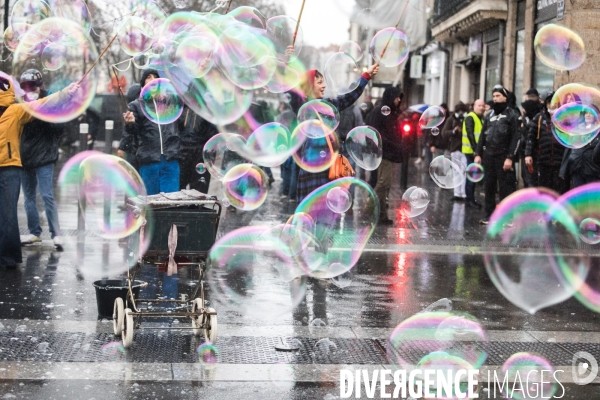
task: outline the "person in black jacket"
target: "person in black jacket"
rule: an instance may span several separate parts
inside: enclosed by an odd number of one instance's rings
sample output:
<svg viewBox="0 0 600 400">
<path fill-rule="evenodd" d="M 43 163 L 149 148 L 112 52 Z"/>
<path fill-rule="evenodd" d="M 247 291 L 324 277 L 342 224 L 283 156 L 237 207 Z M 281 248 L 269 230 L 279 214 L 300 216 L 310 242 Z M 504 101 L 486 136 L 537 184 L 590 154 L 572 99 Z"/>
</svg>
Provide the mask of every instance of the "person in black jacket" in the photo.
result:
<svg viewBox="0 0 600 400">
<path fill-rule="evenodd" d="M 180 168 L 178 159 L 180 155 L 180 140 L 176 122 L 160 125 L 149 120 L 143 113 L 138 99 L 129 104 L 129 110 L 124 117 L 128 134 L 133 135 L 138 144 L 136 151 L 136 157 L 140 167 L 140 175 L 146 187 L 147 193 L 149 195 L 179 191 L 180 183 Z M 158 71 L 151 69 L 145 69 L 142 74 L 140 84 L 142 88 L 153 80 L 159 78 Z"/>
<path fill-rule="evenodd" d="M 190 189 L 194 189 L 206 194 L 209 188 L 211 175 L 207 172 L 199 175 L 196 170 L 197 164 L 204 162 L 203 155 L 203 149 L 208 140 L 219 133 L 216 126 L 199 116 L 186 106 L 183 111 L 182 115 L 178 121 L 182 159 L 180 162 L 180 189 L 186 189 L 188 184 Z"/>
<path fill-rule="evenodd" d="M 37 119 L 24 125 L 20 146 L 22 165 L 21 180 L 28 226 L 30 234 L 21 238 L 21 244 L 25 246 L 41 244 L 40 238 L 42 231 L 39 214 L 36 203 L 36 188 L 39 187 L 40 195 L 43 201 L 50 232 L 56 249 L 62 251 L 63 245 L 55 200 L 53 194 L 53 179 L 54 165 L 58 159 L 60 142 L 63 128 L 60 124 L 54 124 Z M 42 74 L 36 70 L 27 70 L 21 75 L 20 86 L 25 92 L 25 101 L 31 101 L 46 97 L 48 93 L 43 88 Z"/>
<path fill-rule="evenodd" d="M 538 169 L 537 154 L 528 154 L 532 157 L 529 163 L 527 161 L 526 146 L 531 123 L 535 118 L 536 128 L 536 135 L 537 133 L 537 124 L 541 121 L 537 118 L 540 114 L 540 105 L 538 101 L 530 100 L 526 100 L 520 104 L 523 111 L 521 119 L 521 138 L 519 152 L 519 156 L 521 160 L 521 174 L 525 188 L 537 187 L 539 182 Z M 548 122 L 550 121 L 550 117 L 548 114 Z"/>
<path fill-rule="evenodd" d="M 123 158 L 138 170 L 139 170 L 139 166 L 135 155 L 137 148 L 137 138 L 133 135 L 128 132 L 127 129 L 124 129 L 117 153 L 119 157 Z M 129 89 L 126 96 L 128 103 L 135 101 L 140 96 L 141 88 L 140 84 L 133 84 Z"/>
<path fill-rule="evenodd" d="M 399 128 L 400 105 L 403 97 L 403 94 L 398 87 L 389 87 L 384 90 L 381 104 L 373 109 L 367 119 L 366 123 L 381 133 L 383 154 L 381 163 L 377 171 L 377 183 L 375 187 L 375 192 L 378 197 L 380 205 L 380 212 L 379 223 L 383 225 L 392 225 L 393 221 L 388 216 L 387 197 L 391 186 L 393 170 L 393 163 L 403 163 L 401 136 Z M 391 111 L 388 116 L 382 113 L 382 107 L 389 107 Z"/>
<path fill-rule="evenodd" d="M 552 93 L 546 97 L 543 110 L 534 116 L 528 124 L 527 129 L 525 151 L 525 165 L 532 170 L 537 170 L 537 180 L 539 185 L 553 190 L 563 195 L 569 188 L 565 179 L 559 177 L 559 172 L 565 148 L 555 137 L 551 130 L 552 126 L 551 116 L 548 111 L 548 106 L 554 94 Z"/>
<path fill-rule="evenodd" d="M 485 216 L 479 223 L 487 225 L 490 217 L 496 206 L 495 196 L 497 186 L 499 186 L 500 202 L 516 190 L 516 177 L 514 169 L 514 163 L 518 158 L 518 151 L 520 140 L 519 115 L 513 108 L 509 107 L 508 100 L 511 96 L 509 91 L 500 85 L 493 88 L 493 115 L 486 117 L 475 155 L 475 163 L 481 164 L 483 159 L 483 165 L 485 176 Z"/>
</svg>

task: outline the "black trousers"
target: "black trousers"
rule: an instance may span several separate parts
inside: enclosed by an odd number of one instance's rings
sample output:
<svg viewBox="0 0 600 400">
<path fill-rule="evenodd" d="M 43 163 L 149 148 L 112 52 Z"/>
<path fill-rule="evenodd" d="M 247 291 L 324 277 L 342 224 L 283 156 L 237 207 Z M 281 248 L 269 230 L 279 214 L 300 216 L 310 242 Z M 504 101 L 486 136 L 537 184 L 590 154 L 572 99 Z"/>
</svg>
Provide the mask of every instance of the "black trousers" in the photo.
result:
<svg viewBox="0 0 600 400">
<path fill-rule="evenodd" d="M 499 188 L 500 201 L 516 191 L 517 183 L 513 163 L 513 170 L 504 171 L 503 167 L 506 157 L 504 156 L 487 156 L 483 158 L 483 164 L 485 176 L 485 209 L 486 217 L 489 218 L 494 211 L 496 206 L 495 196 L 496 194 L 497 188 Z"/>
<path fill-rule="evenodd" d="M 475 201 L 475 191 L 476 183 L 471 181 L 468 179 L 466 180 L 465 189 L 466 199 L 469 201 Z M 474 161 L 474 155 L 472 154 L 465 154 L 465 156 L 467 160 L 467 166 L 473 163 Z"/>
<path fill-rule="evenodd" d="M 564 179 L 559 177 L 560 166 L 556 166 L 538 165 L 539 175 L 539 186 L 548 188 L 560 194 L 563 194 L 567 192 L 569 188 L 569 183 Z"/>
<path fill-rule="evenodd" d="M 202 148 L 181 148 L 180 152 L 183 158 L 179 161 L 180 165 L 180 189 L 185 189 L 189 183 L 191 189 L 199 190 L 197 191 L 207 194 L 209 188 L 211 176 L 207 170 L 204 174 L 198 174 L 196 171 L 196 165 L 203 162 Z"/>
</svg>

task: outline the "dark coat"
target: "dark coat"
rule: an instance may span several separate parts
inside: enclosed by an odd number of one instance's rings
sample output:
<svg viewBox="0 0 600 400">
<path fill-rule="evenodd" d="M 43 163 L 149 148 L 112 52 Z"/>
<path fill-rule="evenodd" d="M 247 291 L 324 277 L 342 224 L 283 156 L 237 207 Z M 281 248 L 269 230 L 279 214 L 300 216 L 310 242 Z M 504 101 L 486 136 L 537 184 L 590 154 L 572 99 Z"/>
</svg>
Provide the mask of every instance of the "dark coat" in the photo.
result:
<svg viewBox="0 0 600 400">
<path fill-rule="evenodd" d="M 126 130 L 129 135 L 133 135 L 137 140 L 136 158 L 140 166 L 156 163 L 160 162 L 161 152 L 161 140 L 162 142 L 162 153 L 167 161 L 178 160 L 180 156 L 180 140 L 176 122 L 159 125 L 149 120 L 143 113 L 138 99 L 129 104 L 129 109 L 133 114 L 135 118 L 135 123 L 131 124 L 126 124 Z M 141 79 L 142 86 L 148 74 L 152 73 L 159 74 L 150 70 L 145 70 Z"/>
<path fill-rule="evenodd" d="M 561 177 L 566 177 L 573 174 L 579 174 L 589 176 L 595 176 L 600 178 L 600 165 L 595 162 L 595 156 L 600 158 L 595 150 L 600 144 L 600 139 L 597 135 L 589 144 L 581 148 L 575 149 L 567 149 L 564 153 L 559 175 Z"/>
<path fill-rule="evenodd" d="M 128 132 L 127 129 L 124 129 L 121 140 L 119 145 L 119 149 L 125 152 L 129 155 L 135 156 L 135 153 L 137 149 L 137 138 L 133 135 Z M 133 84 L 129 89 L 126 97 L 129 104 L 134 101 L 139 97 L 141 90 L 141 86 L 138 84 Z"/>
<path fill-rule="evenodd" d="M 461 151 L 462 149 L 462 127 L 464 118 L 457 118 L 453 113 L 446 121 L 443 126 L 441 133 L 442 139 L 447 146 L 447 148 L 450 152 Z M 454 128 L 458 128 L 457 132 Z"/>
<path fill-rule="evenodd" d="M 367 117 L 366 124 L 376 129 L 381 134 L 383 155 L 382 158 L 395 163 L 403 163 L 402 150 L 402 138 L 399 126 L 399 109 L 394 104 L 394 99 L 400 96 L 398 88 L 387 88 L 383 95 L 381 104 L 375 107 L 371 113 Z M 381 110 L 385 106 L 389 107 L 391 112 L 388 116 L 383 115 Z"/>
<path fill-rule="evenodd" d="M 208 121 L 197 115 L 190 109 L 186 106 L 184 109 L 182 114 L 178 121 L 179 134 L 181 147 L 186 149 L 193 148 L 202 150 L 205 144 L 214 136 L 219 133 L 216 126 Z"/>
<path fill-rule="evenodd" d="M 28 169 L 35 169 L 46 165 L 55 163 L 58 159 L 60 142 L 63 130 L 63 125 L 51 123 L 37 119 L 26 124 L 21 135 L 20 144 L 21 159 L 23 168 Z M 40 98 L 46 97 L 48 93 L 44 89 L 40 94 Z"/>
<path fill-rule="evenodd" d="M 486 117 L 482 129 L 482 133 L 475 152 L 476 155 L 482 156 L 485 148 L 485 156 L 489 156 L 512 159 L 513 161 L 517 161 L 517 157 L 521 133 L 520 129 L 519 114 L 513 109 L 507 106 L 502 112 Z"/>
<path fill-rule="evenodd" d="M 561 165 L 565 148 L 556 139 L 551 130 L 552 123 L 550 115 L 545 112 L 541 112 L 534 116 L 527 126 L 527 130 L 525 150 L 525 156 L 531 156 L 535 158 L 538 165 L 552 166 L 557 167 Z"/>
</svg>

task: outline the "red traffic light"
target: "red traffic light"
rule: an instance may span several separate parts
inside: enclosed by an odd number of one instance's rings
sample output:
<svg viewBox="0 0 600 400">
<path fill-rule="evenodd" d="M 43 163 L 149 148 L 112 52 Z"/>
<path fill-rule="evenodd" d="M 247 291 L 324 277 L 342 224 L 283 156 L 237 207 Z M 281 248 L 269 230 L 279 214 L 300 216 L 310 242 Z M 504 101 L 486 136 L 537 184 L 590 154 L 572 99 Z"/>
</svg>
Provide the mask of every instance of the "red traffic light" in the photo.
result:
<svg viewBox="0 0 600 400">
<path fill-rule="evenodd" d="M 402 125 L 402 130 L 405 134 L 410 133 L 410 132 L 412 129 L 411 124 L 407 123 L 406 123 Z"/>
</svg>

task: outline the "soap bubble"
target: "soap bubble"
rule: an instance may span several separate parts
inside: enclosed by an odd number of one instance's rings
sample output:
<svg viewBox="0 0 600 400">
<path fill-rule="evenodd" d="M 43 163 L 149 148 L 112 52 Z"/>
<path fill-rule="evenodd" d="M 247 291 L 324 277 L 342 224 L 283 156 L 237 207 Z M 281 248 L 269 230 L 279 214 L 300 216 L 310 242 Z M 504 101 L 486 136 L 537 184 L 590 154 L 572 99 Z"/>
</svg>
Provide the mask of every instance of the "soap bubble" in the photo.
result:
<svg viewBox="0 0 600 400">
<path fill-rule="evenodd" d="M 293 257 L 299 266 L 310 276 L 321 279 L 328 279 L 342 274 L 352 269 L 360 257 L 364 248 L 376 225 L 379 217 L 379 203 L 371 187 L 364 181 L 352 178 L 341 178 L 324 185 L 310 194 L 297 206 L 296 213 L 304 213 L 310 215 L 316 226 L 313 235 L 308 238 L 308 242 L 303 251 Z M 337 213 L 331 210 L 327 202 L 327 196 L 334 187 L 342 188 L 351 195 L 351 200 L 362 206 L 353 208 L 352 228 L 345 226 L 342 214 Z"/>
<path fill-rule="evenodd" d="M 294 160 L 300 168 L 312 173 L 324 171 L 330 168 L 330 167 L 339 153 L 339 139 L 337 135 L 319 122 L 314 120 L 311 120 L 300 123 L 296 128 L 292 136 L 295 137 L 302 135 L 306 136 L 304 132 L 309 131 L 314 132 L 318 130 L 329 133 L 322 137 L 306 137 L 304 143 L 293 156 Z"/>
<path fill-rule="evenodd" d="M 115 362 L 116 361 L 124 360 L 125 354 L 126 356 L 126 351 L 122 343 L 123 342 L 111 342 L 101 347 L 103 348 L 101 350 L 103 356 L 108 359 L 107 361 Z"/>
<path fill-rule="evenodd" d="M 360 109 L 363 111 L 367 111 L 368 107 L 367 103 L 363 103 L 360 105 Z"/>
<path fill-rule="evenodd" d="M 424 213 L 427 209 L 429 202 L 429 193 L 424 189 L 414 186 L 407 189 L 403 194 L 400 208 L 402 213 L 409 218 L 413 218 L 418 216 Z"/>
<path fill-rule="evenodd" d="M 444 122 L 445 117 L 445 113 L 444 109 L 438 106 L 431 106 L 424 111 L 419 120 L 419 126 L 423 129 L 431 129 L 440 125 Z M 437 132 L 439 135 L 439 130 Z"/>
<path fill-rule="evenodd" d="M 53 13 L 48 2 L 41 0 L 18 0 L 13 4 L 10 19 L 10 24 L 13 28 L 15 33 L 19 36 L 24 35 L 30 26 L 38 23 L 48 18 L 53 17 Z"/>
<path fill-rule="evenodd" d="M 219 352 L 216 346 L 209 342 L 205 342 L 197 348 L 196 352 L 198 361 L 203 369 L 213 369 L 218 362 L 219 356 Z"/>
<path fill-rule="evenodd" d="M 19 44 L 19 37 L 14 31 L 13 27 L 9 26 L 4 32 L 3 37 L 3 42 L 6 48 L 9 50 L 14 52 L 17 48 Z"/>
<path fill-rule="evenodd" d="M 387 116 L 389 116 L 391 114 L 391 110 L 389 106 L 385 105 L 381 108 L 381 111 L 382 115 Z"/>
<path fill-rule="evenodd" d="M 217 179 L 221 180 L 229 170 L 238 165 L 250 163 L 249 161 L 240 156 L 237 152 L 230 150 L 227 145 L 228 140 L 231 140 L 231 135 L 217 134 L 210 139 L 205 145 L 203 151 L 203 156 L 204 164 L 212 176 Z M 241 140 L 243 140 L 242 136 L 237 135 Z"/>
<path fill-rule="evenodd" d="M 351 57 L 355 62 L 359 62 L 362 58 L 363 57 L 363 53 L 361 48 L 359 44 L 353 41 L 346 41 L 340 46 L 339 51 L 339 52 L 344 53 Z"/>
<path fill-rule="evenodd" d="M 49 96 L 43 105 L 38 102 L 24 103 L 24 106 L 30 114 L 39 119 L 50 122 L 56 123 L 69 121 L 81 115 L 88 108 L 95 96 L 98 78 L 98 69 L 93 69 L 82 81 L 79 89 L 72 97 L 61 90 L 82 78 L 87 70 L 98 57 L 94 43 L 80 25 L 68 20 L 56 18 L 45 18 L 21 37 L 19 44 L 13 55 L 12 66 L 12 75 L 19 78 L 25 70 L 32 68 L 43 70 L 42 66 L 38 64 L 38 56 L 42 57 L 42 64 L 48 63 L 51 68 L 56 67 L 56 63 L 62 64 L 59 68 L 53 71 L 48 70 L 44 77 L 45 86 L 49 93 L 62 93 Z M 48 54 L 57 55 L 58 48 L 61 58 L 50 58 Z M 25 101 L 20 97 L 16 98 L 19 103 Z"/>
<path fill-rule="evenodd" d="M 320 100 L 312 100 L 306 103 L 299 109 L 297 118 L 299 123 L 307 121 L 322 122 L 322 125 L 318 123 L 310 124 L 305 124 L 302 130 L 303 134 L 310 138 L 319 138 L 329 134 L 338 127 L 340 120 L 340 115 L 338 109 L 332 104 L 324 100 Z"/>
<path fill-rule="evenodd" d="M 461 185 L 466 178 L 466 166 L 459 161 L 454 160 L 450 157 L 441 155 L 437 157 L 430 163 L 429 170 L 430 175 L 436 184 L 443 189 L 452 189 Z"/>
<path fill-rule="evenodd" d="M 268 177 L 261 168 L 251 164 L 241 164 L 235 166 L 229 170 L 223 178 L 224 192 L 231 205 L 241 210 L 247 211 L 256 209 L 262 205 L 266 199 L 268 191 Z"/>
<path fill-rule="evenodd" d="M 354 278 L 353 270 L 349 271 L 332 278 L 330 278 L 330 282 L 341 289 L 343 289 L 347 288 L 352 285 L 352 282 Z"/>
<path fill-rule="evenodd" d="M 274 73 L 270 80 L 265 87 L 270 93 L 284 93 L 298 86 L 306 72 L 306 68 L 298 58 L 295 58 L 286 63 L 279 61 L 277 66 L 274 71 Z M 291 96 L 287 93 L 286 93 L 287 97 Z M 285 102 L 289 103 L 289 99 Z"/>
<path fill-rule="evenodd" d="M 482 164 L 472 163 L 467 166 L 466 171 L 466 177 L 469 181 L 474 182 L 480 182 L 484 177 L 484 170 Z"/>
<path fill-rule="evenodd" d="M 57 43 L 51 43 L 47 46 L 46 46 L 42 52 L 42 62 L 43 68 L 49 71 L 54 71 L 64 66 L 66 59 L 67 52 L 67 48 L 61 44 Z"/>
<path fill-rule="evenodd" d="M 562 106 L 555 111 L 552 116 L 552 122 L 555 127 L 571 135 L 588 135 L 592 133 L 597 133 L 600 129 L 600 122 L 598 112 L 595 108 L 584 104 L 574 103 L 569 103 Z"/>
<path fill-rule="evenodd" d="M 582 284 L 589 270 L 589 259 L 585 253 L 565 251 L 565 249 L 577 249 L 580 242 L 578 224 L 574 221 L 568 208 L 557 199 L 558 195 L 550 190 L 539 188 L 527 188 L 511 194 L 498 205 L 490 218 L 484 248 L 484 260 L 487 272 L 495 286 L 510 301 L 518 307 L 532 314 L 545 307 L 562 302 L 572 296 Z M 554 244 L 561 242 L 561 248 L 555 247 Z"/>
<path fill-rule="evenodd" d="M 267 32 L 274 44 L 277 57 L 281 62 L 287 62 L 288 58 L 285 54 L 287 46 L 291 45 L 294 41 L 294 33 L 296 29 L 297 21 L 290 17 L 283 15 L 270 18 L 267 22 Z M 291 57 L 292 59 L 300 55 L 303 43 L 303 35 L 301 25 L 298 30 L 294 45 L 295 56 Z"/>
<path fill-rule="evenodd" d="M 477 319 L 466 313 L 436 311 L 420 313 L 406 319 L 395 328 L 388 341 L 387 352 L 389 358 L 395 366 L 404 369 L 411 365 L 415 365 L 426 356 L 430 356 L 435 353 L 442 352 L 448 357 L 455 357 L 469 364 L 475 369 L 481 367 L 487 358 L 486 350 L 488 338 L 486 333 Z"/>
<path fill-rule="evenodd" d="M 253 7 L 241 6 L 229 12 L 228 15 L 229 15 L 237 20 L 254 28 L 262 29 L 266 29 L 266 19 L 261 12 L 257 9 Z"/>
<path fill-rule="evenodd" d="M 318 341 L 315 345 L 315 352 L 317 352 L 323 355 L 327 355 L 334 354 L 337 352 L 338 348 L 336 344 L 331 340 L 328 338 L 323 338 Z"/>
<path fill-rule="evenodd" d="M 589 244 L 596 244 L 600 243 L 600 221 L 595 218 L 586 218 L 580 222 L 579 228 L 580 238 L 585 242 Z"/>
<path fill-rule="evenodd" d="M 159 124 L 169 124 L 175 122 L 181 115 L 183 111 L 182 103 L 179 96 L 170 81 L 164 78 L 159 78 L 153 80 L 144 86 L 140 94 L 139 101 L 142 111 L 147 118 L 153 122 Z"/>
<path fill-rule="evenodd" d="M 541 62 L 553 69 L 561 71 L 566 71 L 575 69 L 582 65 L 586 57 L 585 44 L 580 36 L 568 28 L 554 24 L 548 24 L 539 29 L 534 40 L 534 48 L 536 55 Z"/>
<path fill-rule="evenodd" d="M 46 2 L 51 5 L 50 6 L 56 17 L 68 19 L 76 23 L 80 26 L 87 32 L 89 32 L 91 28 L 91 24 L 90 20 L 91 16 L 90 10 L 85 2 L 81 0 L 51 0 Z"/>
<path fill-rule="evenodd" d="M 551 115 L 562 106 L 571 103 L 583 104 L 591 107 L 593 104 L 597 109 L 600 105 L 600 89 L 591 85 L 583 83 L 570 83 L 560 87 L 554 94 L 548 107 Z"/>
<path fill-rule="evenodd" d="M 145 20 L 137 16 L 128 16 L 123 22 L 119 28 L 118 33 L 118 39 L 122 50 L 128 55 L 133 56 L 144 53 L 150 49 L 154 40 L 154 31 L 152 26 Z"/>
<path fill-rule="evenodd" d="M 360 82 L 361 71 L 353 58 L 346 54 L 341 52 L 339 52 L 332 55 L 328 60 L 325 66 L 324 73 L 325 79 L 330 90 L 339 95 L 350 93 L 358 87 Z"/>
<path fill-rule="evenodd" d="M 345 143 L 346 149 L 350 156 L 356 163 L 360 167 L 368 171 L 375 171 L 379 166 L 382 159 L 382 139 L 380 133 L 375 129 L 369 126 L 360 126 L 351 130 L 348 134 Z"/>
<path fill-rule="evenodd" d="M 326 326 L 325 322 L 321 319 L 320 318 L 316 318 L 312 321 L 311 322 L 311 326 L 321 327 Z"/>
<path fill-rule="evenodd" d="M 262 262 L 262 260 L 273 260 L 272 263 L 282 268 L 290 269 L 294 267 L 294 263 L 284 251 L 286 246 L 279 241 L 277 235 L 270 235 L 271 227 L 249 226 L 232 231 L 220 238 L 212 247 L 208 256 L 208 265 L 207 280 L 210 286 L 211 300 L 221 305 L 215 309 L 225 308 L 238 312 L 244 317 L 249 316 L 263 318 L 274 317 L 291 312 L 303 299 L 306 291 L 306 278 L 296 278 L 289 282 L 282 280 L 278 271 L 269 263 Z"/>
<path fill-rule="evenodd" d="M 195 168 L 196 172 L 199 174 L 205 174 L 207 170 L 207 169 L 204 163 L 198 163 Z"/>
<path fill-rule="evenodd" d="M 409 53 L 409 48 L 408 39 L 403 32 L 394 28 L 385 28 L 377 33 L 373 38 L 370 45 L 369 50 L 375 61 L 386 67 L 394 67 L 399 65 L 405 61 Z"/>
<path fill-rule="evenodd" d="M 344 213 L 351 207 L 352 203 L 351 197 L 347 190 L 343 188 L 339 187 L 333 187 L 327 194 L 327 204 L 330 210 L 337 213 Z"/>
<path fill-rule="evenodd" d="M 431 134 L 434 136 L 438 136 L 440 132 L 440 131 L 438 127 L 433 127 L 435 128 L 431 128 Z"/>
<path fill-rule="evenodd" d="M 184 37 L 177 46 L 175 53 L 175 58 L 174 63 L 182 69 L 190 78 L 202 78 L 213 66 L 213 54 L 216 44 L 216 38 L 208 34 L 201 34 Z"/>
<path fill-rule="evenodd" d="M 502 369 L 509 383 L 506 387 L 502 389 L 503 394 L 506 398 L 517 399 L 544 398 L 552 398 L 557 391 L 558 385 L 554 379 L 548 379 L 549 376 L 554 376 L 554 369 L 548 360 L 541 356 L 525 352 L 520 352 L 513 355 L 506 360 L 502 367 Z M 512 382 L 521 382 L 521 385 L 515 386 Z"/>
<path fill-rule="evenodd" d="M 581 135 L 579 134 L 572 134 L 566 131 L 561 130 L 554 125 L 551 126 L 551 131 L 554 136 L 559 143 L 565 147 L 573 149 L 579 149 L 585 146 L 594 140 L 594 139 L 598 134 L 599 131 L 594 131 L 588 134 Z"/>
</svg>

